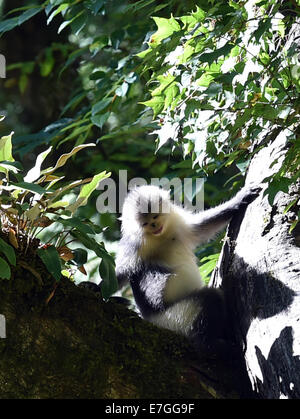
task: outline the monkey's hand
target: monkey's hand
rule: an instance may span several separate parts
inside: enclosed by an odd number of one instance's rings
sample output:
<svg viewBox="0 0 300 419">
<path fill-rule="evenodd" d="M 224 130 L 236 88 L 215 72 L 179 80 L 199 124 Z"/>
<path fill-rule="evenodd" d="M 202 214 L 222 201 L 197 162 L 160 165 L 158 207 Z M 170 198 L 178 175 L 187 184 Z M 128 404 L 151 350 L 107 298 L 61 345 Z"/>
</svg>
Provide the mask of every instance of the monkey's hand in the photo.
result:
<svg viewBox="0 0 300 419">
<path fill-rule="evenodd" d="M 191 225 L 192 225 L 192 232 L 196 245 L 207 241 L 212 238 L 227 225 L 234 216 L 243 208 L 245 209 L 247 205 L 251 203 L 259 194 L 262 188 L 258 186 L 251 185 L 245 187 L 241 190 L 230 200 L 214 208 L 196 214 Z"/>
<path fill-rule="evenodd" d="M 239 206 L 245 206 L 249 204 L 257 198 L 262 189 L 260 186 L 254 185 L 248 185 L 250 186 L 246 186 L 240 191 L 237 194 L 234 198 Z"/>
</svg>

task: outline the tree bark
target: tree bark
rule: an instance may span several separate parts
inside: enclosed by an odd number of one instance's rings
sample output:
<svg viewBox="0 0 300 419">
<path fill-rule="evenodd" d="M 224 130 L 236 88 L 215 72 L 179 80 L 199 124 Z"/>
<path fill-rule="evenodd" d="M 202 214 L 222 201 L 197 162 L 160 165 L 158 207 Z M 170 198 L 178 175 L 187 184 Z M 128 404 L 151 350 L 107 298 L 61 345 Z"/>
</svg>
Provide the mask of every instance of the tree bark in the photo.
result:
<svg viewBox="0 0 300 419">
<path fill-rule="evenodd" d="M 116 301 L 103 302 L 96 294 L 65 279 L 56 284 L 48 274 L 40 270 L 33 260 L 30 269 L 24 261 L 14 270 L 12 280 L 1 280 L 0 285 L 0 312 L 6 318 L 6 337 L 3 336 L 3 323 L 0 324 L 0 398 L 64 398 L 141 399 L 164 398 L 168 399 L 203 398 L 233 398 L 240 397 L 241 392 L 249 389 L 241 383 L 242 379 L 232 365 L 224 365 L 216 359 L 197 359 L 186 340 L 166 330 L 161 330 L 139 318 L 135 313 Z"/>
<path fill-rule="evenodd" d="M 212 286 L 222 285 L 225 291 L 233 327 L 233 333 L 244 351 L 248 374 L 254 390 L 260 398 L 300 398 L 300 302 L 299 298 L 300 284 L 300 231 L 297 227 L 289 234 L 291 220 L 295 218 L 295 213 L 300 209 L 295 205 L 285 214 L 284 208 L 299 195 L 299 183 L 291 189 L 289 194 L 278 193 L 271 208 L 263 191 L 258 198 L 248 206 L 245 214 L 232 221 L 228 231 L 228 237 L 223 249 L 219 264 L 211 281 Z M 255 157 L 250 165 L 246 183 L 253 182 L 259 185 L 263 179 L 277 170 L 284 155 L 286 147 L 286 137 L 282 131 L 273 143 L 260 151 Z M 270 166 L 278 158 L 277 164 Z"/>
</svg>

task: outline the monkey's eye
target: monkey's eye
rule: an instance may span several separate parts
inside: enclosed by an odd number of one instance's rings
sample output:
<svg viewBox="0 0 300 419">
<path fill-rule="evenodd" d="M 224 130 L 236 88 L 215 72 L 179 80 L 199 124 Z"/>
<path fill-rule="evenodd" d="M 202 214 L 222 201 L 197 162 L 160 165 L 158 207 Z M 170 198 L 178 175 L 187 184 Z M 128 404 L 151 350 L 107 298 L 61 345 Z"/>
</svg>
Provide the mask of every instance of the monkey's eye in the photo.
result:
<svg viewBox="0 0 300 419">
<path fill-rule="evenodd" d="M 154 218 L 152 219 L 157 219 L 158 217 L 158 215 L 156 215 L 152 217 Z"/>
<path fill-rule="evenodd" d="M 141 225 L 144 227 L 148 225 L 149 224 L 146 222 Z"/>
</svg>

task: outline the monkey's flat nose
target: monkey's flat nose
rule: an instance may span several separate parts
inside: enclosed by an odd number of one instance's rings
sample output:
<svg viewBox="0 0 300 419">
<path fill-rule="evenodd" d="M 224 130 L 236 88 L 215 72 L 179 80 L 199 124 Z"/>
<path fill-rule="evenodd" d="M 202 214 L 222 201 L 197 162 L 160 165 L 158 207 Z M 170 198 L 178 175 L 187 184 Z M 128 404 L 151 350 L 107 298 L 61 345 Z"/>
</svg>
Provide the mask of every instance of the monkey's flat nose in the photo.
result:
<svg viewBox="0 0 300 419">
<path fill-rule="evenodd" d="M 150 225 L 155 228 L 157 226 L 155 225 L 157 224 L 153 223 Z"/>
</svg>

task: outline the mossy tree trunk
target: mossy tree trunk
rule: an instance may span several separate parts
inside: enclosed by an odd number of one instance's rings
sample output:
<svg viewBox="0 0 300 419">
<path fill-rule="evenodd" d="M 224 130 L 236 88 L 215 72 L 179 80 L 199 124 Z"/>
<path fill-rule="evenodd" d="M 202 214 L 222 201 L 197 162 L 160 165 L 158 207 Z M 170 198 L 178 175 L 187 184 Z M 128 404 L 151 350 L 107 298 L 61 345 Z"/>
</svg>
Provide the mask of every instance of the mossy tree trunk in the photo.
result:
<svg viewBox="0 0 300 419">
<path fill-rule="evenodd" d="M 11 280 L 1 280 L 0 285 L 0 313 L 6 317 L 6 338 L 0 338 L 0 398 L 171 398 L 194 398 L 239 397 L 241 390 L 241 379 L 232 366 L 224 366 L 215 360 L 197 359 L 186 341 L 173 333 L 159 329 L 139 318 L 136 314 L 117 302 L 104 302 L 95 294 L 89 290 L 74 285 L 71 281 L 63 279 L 57 284 L 44 272 L 40 272 L 43 284 L 31 273 L 38 270 L 32 261 L 30 269 L 23 260 L 22 266 L 18 265 Z"/>
</svg>

